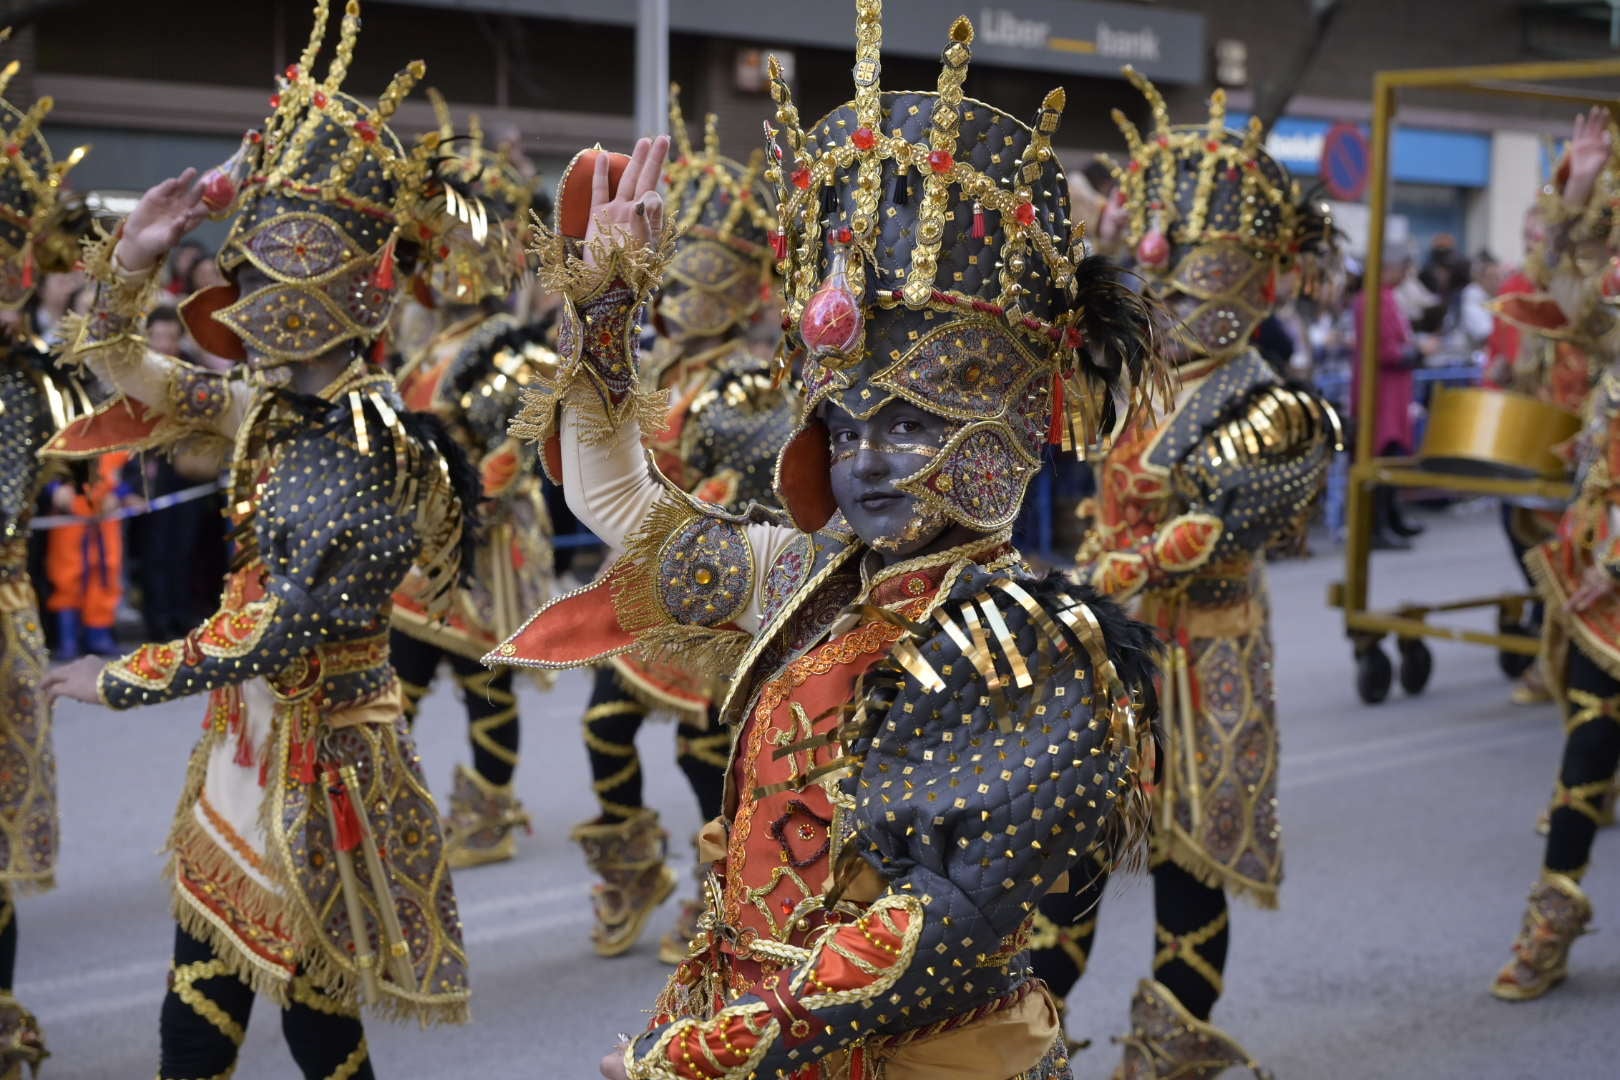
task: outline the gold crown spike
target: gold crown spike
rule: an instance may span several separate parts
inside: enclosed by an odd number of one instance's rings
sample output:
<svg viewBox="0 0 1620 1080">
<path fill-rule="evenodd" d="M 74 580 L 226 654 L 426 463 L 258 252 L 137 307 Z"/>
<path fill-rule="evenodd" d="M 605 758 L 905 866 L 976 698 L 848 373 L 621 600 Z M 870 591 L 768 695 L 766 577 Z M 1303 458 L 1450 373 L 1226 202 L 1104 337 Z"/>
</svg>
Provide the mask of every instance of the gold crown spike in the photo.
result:
<svg viewBox="0 0 1620 1080">
<path fill-rule="evenodd" d="M 670 127 L 678 154 L 666 165 L 666 213 L 681 232 L 695 232 L 757 259 L 769 255 L 757 241 L 745 239 L 740 230 L 745 223 L 769 237 L 777 224 L 766 199 L 760 198 L 759 184 L 764 173 L 764 151 L 755 150 L 744 165 L 721 155 L 716 115 L 706 114 L 702 151 L 694 148 L 679 99 L 680 86 L 671 84 L 669 104 Z M 706 225 L 702 220 L 717 198 L 725 199 L 726 213 L 716 222 L 712 216 Z"/>
<path fill-rule="evenodd" d="M 360 29 L 360 5 L 358 0 L 347 0 L 344 15 L 340 23 L 339 36 L 323 87 L 329 93 L 340 88 L 347 75 Z"/>
<path fill-rule="evenodd" d="M 7 63 L 0 73 L 0 96 L 4 95 L 10 84 L 20 69 L 20 61 L 13 59 Z M 9 37 L 9 27 L 5 30 Z"/>
<path fill-rule="evenodd" d="M 1206 152 L 1200 159 L 1196 184 L 1197 196 L 1188 218 L 1187 229 L 1194 234 L 1202 233 L 1206 222 L 1210 198 L 1213 191 L 1217 169 L 1222 166 L 1222 158 L 1216 152 Z M 1225 133 L 1226 99 L 1224 90 L 1218 88 L 1211 96 L 1206 136 L 1208 146 L 1217 146 L 1223 141 Z"/>
<path fill-rule="evenodd" d="M 671 83 L 669 90 L 669 115 L 671 132 L 675 145 L 677 160 L 684 158 L 689 159 L 695 156 L 686 122 L 679 98 L 681 89 L 678 83 Z"/>
<path fill-rule="evenodd" d="M 433 109 L 438 131 L 442 139 L 448 140 L 454 137 L 454 129 L 453 118 L 447 102 L 442 93 L 435 87 L 428 87 L 425 92 Z"/>
<path fill-rule="evenodd" d="M 329 5 L 327 0 L 316 0 L 313 23 L 309 37 L 297 65 L 300 71 L 306 72 L 312 71 L 325 37 L 329 18 Z"/>
<path fill-rule="evenodd" d="M 950 27 L 949 42 L 942 55 L 943 64 L 937 83 L 936 98 L 930 124 L 929 152 L 925 159 L 926 169 L 923 197 L 924 211 L 905 284 L 902 291 L 905 303 L 913 307 L 924 307 L 931 298 L 937 270 L 937 261 L 943 234 L 943 219 L 947 212 L 951 183 L 966 175 L 967 169 L 958 170 L 954 158 L 959 128 L 963 86 L 970 61 L 974 31 L 970 21 L 962 15 Z M 868 159 L 873 162 L 875 173 L 882 163 L 873 158 L 862 160 L 863 180 Z M 864 235 L 863 221 L 854 231 Z M 869 186 L 863 182 L 861 191 Z"/>
</svg>

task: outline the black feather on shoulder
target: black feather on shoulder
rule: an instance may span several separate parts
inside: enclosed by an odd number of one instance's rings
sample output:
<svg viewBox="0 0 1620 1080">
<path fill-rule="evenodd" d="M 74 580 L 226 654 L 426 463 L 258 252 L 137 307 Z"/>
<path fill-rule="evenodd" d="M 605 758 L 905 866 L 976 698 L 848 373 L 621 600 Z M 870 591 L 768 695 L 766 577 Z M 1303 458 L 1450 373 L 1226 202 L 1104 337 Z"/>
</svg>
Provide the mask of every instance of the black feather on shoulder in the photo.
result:
<svg viewBox="0 0 1620 1080">
<path fill-rule="evenodd" d="M 1168 315 L 1163 306 L 1140 290 L 1134 289 L 1126 279 L 1127 272 L 1106 255 L 1090 255 L 1075 268 L 1075 303 L 1080 313 L 1079 328 L 1084 335 L 1086 347 L 1080 351 L 1079 362 L 1083 371 L 1095 382 L 1109 388 L 1118 397 L 1122 391 L 1150 386 L 1162 382 L 1157 336 L 1161 327 L 1168 325 Z M 1102 430 L 1112 427 L 1115 417 L 1104 416 Z"/>
</svg>

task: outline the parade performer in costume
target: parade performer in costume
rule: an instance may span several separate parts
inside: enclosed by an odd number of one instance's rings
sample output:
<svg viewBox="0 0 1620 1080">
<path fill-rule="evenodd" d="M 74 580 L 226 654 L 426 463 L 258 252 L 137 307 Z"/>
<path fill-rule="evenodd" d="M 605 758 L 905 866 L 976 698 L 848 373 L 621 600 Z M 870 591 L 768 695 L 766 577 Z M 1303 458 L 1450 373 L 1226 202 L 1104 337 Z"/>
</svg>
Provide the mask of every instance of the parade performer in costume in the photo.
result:
<svg viewBox="0 0 1620 1080">
<path fill-rule="evenodd" d="M 1282 863 L 1276 804 L 1278 753 L 1264 552 L 1303 534 L 1341 435 L 1332 408 L 1308 392 L 1283 385 L 1251 345 L 1252 332 L 1277 302 L 1278 277 L 1296 272 L 1312 282 L 1335 245 L 1332 224 L 1264 150 L 1258 124 L 1241 133 L 1226 129 L 1224 96 L 1216 92 L 1206 124 L 1171 127 L 1162 97 L 1130 68 L 1127 74 L 1149 100 L 1155 129 L 1144 137 L 1116 112 L 1130 147 L 1129 163 L 1116 171 L 1129 208 L 1128 238 L 1146 286 L 1182 323 L 1178 339 L 1167 344 L 1181 380 L 1173 409 L 1130 426 L 1100 463 L 1094 532 L 1078 555 L 1082 577 L 1107 596 L 1135 602 L 1169 647 L 1162 697 L 1166 738 L 1152 852 L 1156 920 L 1153 977 L 1141 983 L 1131 1005 L 1132 1032 L 1124 1041 L 1123 1078 L 1211 1077 L 1233 1064 L 1254 1064 L 1236 1042 L 1207 1022 L 1221 989 L 1227 942 L 1227 894 L 1249 895 L 1262 907 L 1276 907 Z M 1090 949 L 1107 867 L 1076 869 L 1074 891 L 1043 902 L 1036 968 L 1062 997 L 1078 981 Z"/>
<path fill-rule="evenodd" d="M 424 278 L 445 324 L 397 374 L 406 408 L 437 414 L 478 468 L 482 483 L 481 536 L 468 587 L 458 591 L 448 618 L 430 613 L 412 582 L 395 595 L 391 656 L 401 682 L 407 716 L 413 721 L 442 661 L 448 663 L 465 701 L 473 764 L 456 768 L 445 827 L 448 861 L 455 868 L 506 860 L 514 855 L 517 829 L 528 829 L 530 820 L 512 789 L 519 748 L 519 717 L 511 672 L 486 669 L 478 660 L 552 594 L 551 527 L 532 448 L 506 432 L 518 408 L 520 390 L 556 357 L 544 342 L 550 321 L 523 324 L 509 312 L 506 299 L 523 277 L 532 188 L 507 151 L 488 147 L 475 116 L 466 143 L 458 143 L 443 99 L 434 94 L 443 145 L 455 148 L 454 175 L 482 208 L 485 236 L 473 243 L 459 245 Z"/>
<path fill-rule="evenodd" d="M 87 270 L 101 285 L 93 310 L 72 333 L 69 353 L 127 396 L 56 438 L 52 449 L 68 455 L 111 443 L 147 449 L 184 437 L 231 437 L 229 503 L 236 557 L 217 612 L 183 640 L 145 646 L 120 659 L 78 661 L 48 675 L 50 692 L 122 710 L 206 692 L 210 702 L 168 843 L 178 937 L 162 1021 L 161 1078 L 221 1077 L 232 1072 L 254 997 L 263 993 L 281 1009 L 285 1039 L 304 1077 L 372 1077 L 359 1009 L 428 1022 L 459 1022 L 467 1015 L 467 964 L 438 814 L 418 766 L 387 647 L 390 598 L 408 572 L 423 574 L 430 598 L 453 595 L 477 497 L 476 477 L 437 420 L 405 411 L 391 377 L 364 359 L 415 264 L 474 214 L 440 167 L 435 134 L 408 150 L 386 125 L 423 70 L 418 62 L 398 74 L 373 108 L 340 90 L 360 29 L 358 3 L 349 2 L 326 76 L 314 72 L 328 20 L 321 0 L 308 46 L 279 83 L 263 133 L 250 132 L 237 156 L 193 185 L 191 171 L 148 191 L 119 231 L 86 253 Z M 242 359 L 246 377 L 223 378 L 147 350 L 142 325 L 165 253 L 210 211 L 236 216 L 219 258 L 228 283 L 192 297 L 185 309 L 193 335 L 210 353 Z"/>
<path fill-rule="evenodd" d="M 1586 869 L 1595 832 L 1605 818 L 1603 804 L 1620 764 L 1620 593 L 1614 588 L 1620 572 L 1620 480 L 1620 374 L 1614 359 L 1620 352 L 1620 324 L 1614 309 L 1620 263 L 1620 219 L 1611 210 L 1620 192 L 1608 112 L 1599 108 L 1577 120 L 1569 148 L 1555 178 L 1556 199 L 1546 201 L 1548 292 L 1561 314 L 1573 344 L 1603 364 L 1585 410 L 1586 421 L 1577 446 L 1576 498 L 1561 520 L 1557 534 L 1528 554 L 1527 564 L 1546 606 L 1547 657 L 1564 657 L 1548 671 L 1564 710 L 1566 739 L 1552 807 L 1540 878 L 1532 889 L 1512 959 L 1500 970 L 1491 989 L 1498 998 L 1517 1001 L 1539 997 L 1563 980 L 1573 940 L 1584 932 L 1593 910 L 1579 883 Z"/>
<path fill-rule="evenodd" d="M 1036 901 L 1083 852 L 1125 849 L 1140 824 L 1146 731 L 1132 694 L 1149 677 L 1151 633 L 1081 585 L 1031 573 L 1010 543 L 1011 526 L 1053 434 L 1090 431 L 1151 375 L 1148 308 L 1085 254 L 1051 142 L 1064 94 L 1048 94 L 1032 127 L 962 93 L 974 30 L 964 17 L 952 26 L 937 92 L 884 92 L 879 85 L 880 3 L 858 2 L 855 100 L 804 127 L 773 62 L 782 151 L 770 165 L 783 200 L 776 250 L 783 251 L 790 341 L 804 350 L 799 427 L 778 458 L 777 490 L 787 511 L 729 515 L 688 495 L 643 463 L 639 425 L 657 421 L 662 405 L 635 385 L 636 311 L 670 258 L 655 188 L 667 142 L 641 142 L 617 179 L 605 154 L 587 161 L 588 210 L 562 195 L 558 234 L 541 237 L 542 270 L 566 294 L 560 379 L 531 396 L 525 416 L 583 521 L 624 554 L 592 589 L 545 608 L 489 662 L 565 667 L 630 647 L 665 649 L 736 673 L 721 716 L 737 728 L 724 815 L 702 834 L 714 879 L 699 936 L 658 1002 L 653 1027 L 602 1063 L 606 1076 L 697 1080 L 932 1075 L 942 1060 L 971 1080 L 1069 1077 L 1054 1006 L 1028 969 L 1023 946 Z"/>
<path fill-rule="evenodd" d="M 643 432 L 651 458 L 670 482 L 708 504 L 733 509 L 771 500 L 774 456 L 794 430 L 797 397 L 789 385 L 773 379 L 769 364 L 750 351 L 746 333 L 761 307 L 773 266 L 774 197 L 763 183 L 763 150 L 744 165 L 720 155 L 715 117 L 708 116 L 701 148 L 691 142 L 674 87 L 670 116 L 677 154 L 667 167 L 669 217 L 679 234 L 652 313 L 658 344 L 641 365 L 641 382 L 648 392 L 667 394 L 671 404 L 664 422 Z M 595 948 L 603 956 L 621 955 L 635 943 L 651 913 L 675 888 L 675 874 L 666 864 L 667 835 L 643 800 L 641 763 L 634 739 L 650 711 L 672 713 L 678 724 L 675 755 L 707 821 L 719 816 L 731 734 L 718 723 L 714 701 L 725 682 L 696 673 L 683 660 L 627 651 L 598 670 L 583 727 L 600 815 L 573 830 L 591 869 L 602 879 L 593 894 Z M 685 901 L 676 925 L 660 942 L 660 957 L 672 965 L 685 957 L 701 906 L 696 899 Z"/>
<path fill-rule="evenodd" d="M 38 454 L 52 433 L 90 409 L 86 391 L 73 376 L 55 366 L 44 343 L 25 333 L 15 313 L 31 297 L 39 273 L 70 270 L 79 252 L 70 221 L 84 214 L 63 198 L 62 179 L 83 154 L 79 150 L 57 163 L 38 128 L 53 104 L 47 97 L 23 114 L 3 96 L 18 67 L 15 61 L 0 72 L 0 140 L 18 151 L 0 158 L 0 307 L 12 315 L 0 359 L 0 728 L 5 736 L 0 755 L 6 782 L 0 785 L 0 1080 L 21 1080 L 24 1063 L 35 1066 L 46 1054 L 38 1023 L 12 994 L 18 936 L 14 895 L 53 887 L 58 845 L 55 770 L 50 711 L 40 685 L 47 664 L 38 603 L 29 578 L 27 551 L 29 524 L 45 475 Z"/>
</svg>

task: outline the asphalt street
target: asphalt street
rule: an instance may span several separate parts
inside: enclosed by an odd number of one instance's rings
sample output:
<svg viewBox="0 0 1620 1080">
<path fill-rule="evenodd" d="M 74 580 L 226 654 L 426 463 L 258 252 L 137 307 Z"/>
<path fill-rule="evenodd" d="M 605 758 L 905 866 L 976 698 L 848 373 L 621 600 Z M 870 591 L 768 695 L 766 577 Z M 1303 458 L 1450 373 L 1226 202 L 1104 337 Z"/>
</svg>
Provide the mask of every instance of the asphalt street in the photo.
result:
<svg viewBox="0 0 1620 1080">
<path fill-rule="evenodd" d="M 1507 1005 L 1487 996 L 1488 979 L 1506 956 L 1541 847 L 1531 827 L 1550 790 L 1562 732 L 1553 707 L 1515 708 L 1489 650 L 1439 642 L 1429 691 L 1369 709 L 1357 699 L 1339 613 L 1325 606 L 1326 588 L 1343 573 L 1340 554 L 1321 543 L 1316 557 L 1272 567 L 1284 755 L 1280 784 L 1288 873 L 1277 913 L 1234 905 L 1226 992 L 1214 1017 L 1282 1080 L 1364 1080 L 1387 1077 L 1468 1078 L 1612 1077 L 1620 1074 L 1620 935 L 1597 932 L 1576 944 L 1570 981 L 1542 1002 Z M 656 939 L 675 914 L 668 904 L 639 948 L 618 960 L 598 960 L 589 948 L 588 877 L 567 829 L 592 812 L 579 726 L 588 681 L 570 672 L 550 694 L 524 689 L 525 749 L 518 785 L 538 824 L 513 863 L 465 872 L 457 880 L 473 965 L 474 1024 L 457 1030 L 370 1025 L 376 1071 L 381 1078 L 589 1078 L 618 1031 L 637 1029 L 666 972 L 656 961 Z M 64 847 L 57 891 L 21 900 L 18 996 L 40 1016 L 54 1052 L 45 1080 L 131 1080 L 155 1073 L 158 1011 L 173 932 L 159 854 L 203 704 L 192 700 L 120 715 L 70 703 L 57 712 Z M 1434 519 L 1416 551 L 1376 557 L 1375 602 L 1433 601 L 1512 588 L 1518 580 L 1492 509 L 1477 507 Z M 1071 1000 L 1074 1031 L 1095 1041 L 1076 1061 L 1081 1078 L 1106 1077 L 1118 1058 L 1108 1039 L 1126 1029 L 1127 998 L 1152 959 L 1151 890 L 1141 878 L 1116 882 L 1105 903 L 1093 966 Z M 423 759 L 442 799 L 455 762 L 468 758 L 463 715 L 446 676 L 426 703 L 419 727 Z M 672 764 L 673 728 L 649 724 L 641 737 L 650 797 L 678 838 L 696 829 L 696 808 Z M 236 1080 L 294 1077 L 273 1013 L 260 1005 Z M 1587 882 L 1601 931 L 1620 919 L 1620 832 L 1601 833 Z"/>
</svg>

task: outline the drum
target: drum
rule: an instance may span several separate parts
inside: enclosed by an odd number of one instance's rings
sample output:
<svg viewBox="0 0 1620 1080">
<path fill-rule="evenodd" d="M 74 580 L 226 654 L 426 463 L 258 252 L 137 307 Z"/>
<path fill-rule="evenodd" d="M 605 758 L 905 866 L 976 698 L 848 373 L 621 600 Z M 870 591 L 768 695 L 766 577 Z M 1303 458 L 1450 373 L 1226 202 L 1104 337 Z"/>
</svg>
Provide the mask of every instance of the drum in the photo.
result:
<svg viewBox="0 0 1620 1080">
<path fill-rule="evenodd" d="M 1428 470 L 1466 476 L 1558 480 L 1569 476 L 1570 464 L 1556 451 L 1579 432 L 1580 420 L 1575 414 L 1551 404 L 1520 393 L 1476 387 L 1456 388 L 1439 387 L 1431 398 L 1428 427 L 1417 460 Z"/>
</svg>

